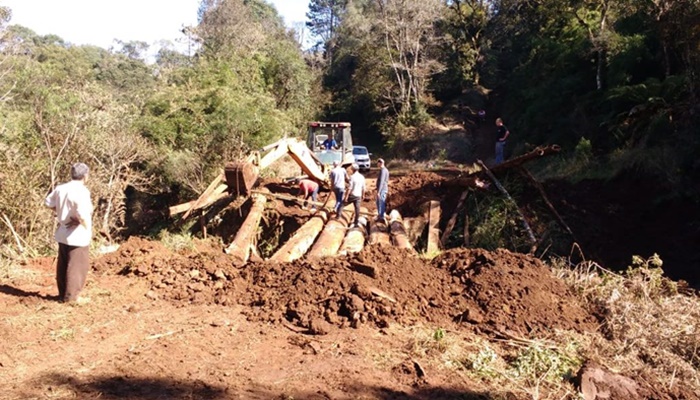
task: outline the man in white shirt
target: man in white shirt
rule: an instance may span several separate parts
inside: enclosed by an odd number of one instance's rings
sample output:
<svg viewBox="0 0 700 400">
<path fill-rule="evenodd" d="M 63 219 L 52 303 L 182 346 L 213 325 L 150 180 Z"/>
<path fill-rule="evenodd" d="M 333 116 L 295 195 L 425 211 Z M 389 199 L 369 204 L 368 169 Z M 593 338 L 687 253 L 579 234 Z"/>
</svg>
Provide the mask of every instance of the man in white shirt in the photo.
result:
<svg viewBox="0 0 700 400">
<path fill-rule="evenodd" d="M 59 293 L 59 301 L 66 302 L 76 301 L 80 292 L 84 286 L 89 268 L 89 247 L 92 236 L 92 219 L 93 207 L 89 191 L 85 184 L 88 178 L 89 167 L 83 163 L 76 163 L 71 166 L 71 181 L 58 186 L 45 198 L 45 205 L 55 211 L 58 224 L 55 234 L 55 239 L 59 245 L 57 261 L 56 279 Z"/>
<path fill-rule="evenodd" d="M 353 173 L 350 178 L 350 186 L 347 195 L 346 203 L 353 203 L 355 213 L 353 226 L 359 226 L 360 205 L 365 193 L 365 178 L 359 171 L 359 167 L 356 163 L 352 164 Z"/>
</svg>

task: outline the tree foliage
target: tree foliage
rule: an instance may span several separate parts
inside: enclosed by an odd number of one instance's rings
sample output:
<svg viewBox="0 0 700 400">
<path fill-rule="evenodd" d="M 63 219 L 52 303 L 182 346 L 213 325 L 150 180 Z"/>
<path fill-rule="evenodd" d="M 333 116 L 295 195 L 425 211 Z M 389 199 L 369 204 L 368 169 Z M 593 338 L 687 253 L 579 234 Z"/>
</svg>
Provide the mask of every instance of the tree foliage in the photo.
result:
<svg viewBox="0 0 700 400">
<path fill-rule="evenodd" d="M 267 2 L 255 0 L 203 1 L 198 26 L 186 28 L 195 50 L 186 56 L 166 47 L 158 50 L 155 64 L 146 63 L 147 45 L 142 42 L 119 42 L 110 49 L 72 45 L 53 35 L 39 35 L 24 27 L 6 24 L 11 14 L 7 8 L 0 9 L 0 130 L 0 163 L 3 173 L 0 188 L 0 220 L 11 228 L 0 235 L 2 242 L 16 244 L 3 250 L 43 249 L 52 242 L 53 221 L 49 211 L 42 207 L 44 197 L 52 187 L 66 180 L 71 163 L 85 161 L 91 168 L 90 188 L 96 208 L 93 222 L 99 238 L 110 240 L 127 228 L 128 192 L 179 193 L 184 199 L 203 189 L 225 164 L 286 134 L 297 132 L 314 111 L 310 96 L 313 77 L 292 34 L 285 29 L 281 18 Z"/>
</svg>

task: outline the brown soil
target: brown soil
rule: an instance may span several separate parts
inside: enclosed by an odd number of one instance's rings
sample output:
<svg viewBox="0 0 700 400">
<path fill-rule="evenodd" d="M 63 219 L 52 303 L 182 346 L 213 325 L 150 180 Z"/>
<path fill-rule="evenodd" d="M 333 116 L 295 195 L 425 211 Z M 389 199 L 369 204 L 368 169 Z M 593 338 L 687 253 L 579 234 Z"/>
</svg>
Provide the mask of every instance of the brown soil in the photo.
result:
<svg viewBox="0 0 700 400">
<path fill-rule="evenodd" d="M 444 326 L 462 323 L 485 332 L 510 330 L 522 334 L 553 329 L 595 330 L 595 320 L 579 306 L 576 300 L 539 260 L 502 250 L 495 253 L 479 250 L 459 250 L 447 252 L 430 264 L 410 253 L 391 247 L 368 247 L 354 256 L 300 261 L 288 264 L 253 262 L 240 269 L 232 268 L 233 262 L 215 246 L 185 255 L 171 253 L 156 243 L 132 237 L 115 253 L 98 260 L 95 267 L 98 271 L 135 276 L 147 280 L 150 285 L 149 297 L 166 299 L 177 304 L 201 304 L 240 305 L 247 308 L 242 312 L 251 320 L 277 324 L 289 322 L 305 329 L 328 331 L 331 325 L 356 327 L 363 323 L 382 328 L 394 323 L 413 324 L 424 321 Z M 375 278 L 354 271 L 353 265 L 371 265 L 376 271 Z M 372 288 L 387 294 L 391 299 L 372 294 Z"/>
</svg>

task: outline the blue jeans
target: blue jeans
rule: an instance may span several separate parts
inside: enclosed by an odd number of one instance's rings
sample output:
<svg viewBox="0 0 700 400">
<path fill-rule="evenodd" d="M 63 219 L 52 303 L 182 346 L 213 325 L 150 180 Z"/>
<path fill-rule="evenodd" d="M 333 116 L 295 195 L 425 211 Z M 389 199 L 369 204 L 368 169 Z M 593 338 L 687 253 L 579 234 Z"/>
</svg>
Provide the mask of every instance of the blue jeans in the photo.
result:
<svg viewBox="0 0 700 400">
<path fill-rule="evenodd" d="M 504 160 L 504 150 L 506 142 L 504 141 L 498 141 L 496 142 L 495 151 L 495 164 L 499 164 L 503 162 Z"/>
<path fill-rule="evenodd" d="M 337 187 L 333 189 L 333 191 L 336 199 L 335 210 L 336 214 L 339 214 L 342 208 L 345 190 L 345 188 L 339 188 Z"/>
<path fill-rule="evenodd" d="M 377 208 L 378 218 L 381 219 L 385 219 L 386 209 L 387 192 L 379 192 L 378 195 L 376 202 Z"/>
<path fill-rule="evenodd" d="M 313 192 L 309 193 L 306 194 L 303 204 L 304 208 L 306 206 L 308 198 L 311 197 L 313 202 L 315 203 L 317 201 L 317 197 L 319 190 L 320 185 Z M 313 203 L 312 208 L 314 208 L 317 206 L 314 204 Z"/>
</svg>

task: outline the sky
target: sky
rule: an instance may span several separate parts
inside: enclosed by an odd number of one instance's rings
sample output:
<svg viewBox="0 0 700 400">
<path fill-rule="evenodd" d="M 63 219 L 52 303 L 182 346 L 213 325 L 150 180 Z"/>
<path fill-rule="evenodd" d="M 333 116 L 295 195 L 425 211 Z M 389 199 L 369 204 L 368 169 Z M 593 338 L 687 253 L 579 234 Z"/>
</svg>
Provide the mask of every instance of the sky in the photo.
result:
<svg viewBox="0 0 700 400">
<path fill-rule="evenodd" d="M 154 46 L 163 40 L 169 40 L 175 44 L 179 38 L 182 43 L 183 35 L 179 32 L 183 26 L 196 25 L 199 0 L 0 0 L 0 5 L 9 7 L 13 14 L 10 23 L 25 26 L 40 35 L 54 34 L 73 44 L 91 44 L 107 49 L 114 44 L 113 40 L 118 39 L 124 42 L 133 41 L 142 41 Z M 308 6 L 308 0 L 265 0 L 274 5 L 285 20 L 287 26 L 292 27 L 304 21 Z"/>
</svg>

